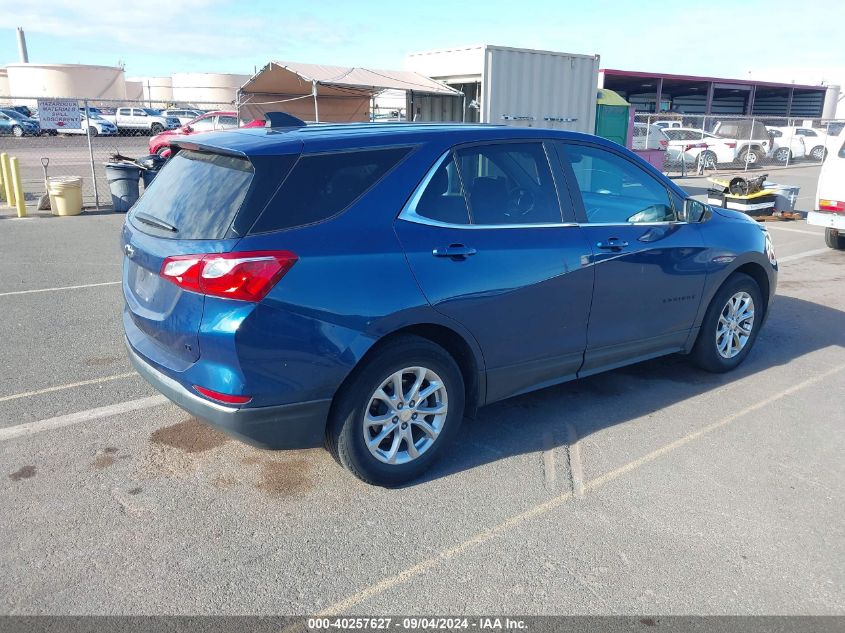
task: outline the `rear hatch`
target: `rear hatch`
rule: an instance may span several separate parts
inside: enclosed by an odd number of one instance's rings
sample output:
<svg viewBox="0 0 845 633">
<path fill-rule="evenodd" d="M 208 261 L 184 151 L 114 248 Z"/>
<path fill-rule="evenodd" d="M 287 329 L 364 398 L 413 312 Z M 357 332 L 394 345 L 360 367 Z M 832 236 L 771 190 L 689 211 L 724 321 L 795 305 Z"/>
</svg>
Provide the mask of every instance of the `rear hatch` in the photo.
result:
<svg viewBox="0 0 845 633">
<path fill-rule="evenodd" d="M 182 255 L 229 252 L 240 238 L 235 226 L 236 217 L 253 191 L 254 167 L 248 158 L 195 150 L 182 150 L 169 161 L 130 212 L 124 226 L 122 238 L 124 252 L 123 285 L 125 300 L 124 323 L 126 334 L 133 347 L 155 363 L 175 371 L 183 371 L 200 357 L 199 333 L 205 298 L 202 294 L 185 290 L 160 276 L 166 257 Z"/>
</svg>

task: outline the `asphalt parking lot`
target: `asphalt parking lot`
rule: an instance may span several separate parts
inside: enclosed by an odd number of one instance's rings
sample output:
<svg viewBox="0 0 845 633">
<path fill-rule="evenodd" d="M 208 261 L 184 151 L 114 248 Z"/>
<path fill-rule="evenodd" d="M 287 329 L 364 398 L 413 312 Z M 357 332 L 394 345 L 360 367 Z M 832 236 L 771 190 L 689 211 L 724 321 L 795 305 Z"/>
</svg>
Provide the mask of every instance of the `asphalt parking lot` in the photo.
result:
<svg viewBox="0 0 845 633">
<path fill-rule="evenodd" d="M 845 389 L 845 297 L 842 292 L 845 253 L 825 249 L 822 231 L 799 221 L 768 223 L 781 265 L 778 293 L 771 315 L 746 363 L 728 376 L 702 373 L 677 356 L 656 360 L 495 404 L 463 424 L 459 439 L 426 480 L 396 491 L 368 487 L 342 471 L 323 450 L 275 452 L 252 449 L 207 428 L 161 398 L 129 369 L 122 344 L 119 231 L 123 216 L 107 213 L 68 218 L 11 219 L 6 211 L 0 220 L 0 467 L 0 614 L 433 614 L 641 614 L 845 614 L 845 429 L 841 395 Z"/>
</svg>

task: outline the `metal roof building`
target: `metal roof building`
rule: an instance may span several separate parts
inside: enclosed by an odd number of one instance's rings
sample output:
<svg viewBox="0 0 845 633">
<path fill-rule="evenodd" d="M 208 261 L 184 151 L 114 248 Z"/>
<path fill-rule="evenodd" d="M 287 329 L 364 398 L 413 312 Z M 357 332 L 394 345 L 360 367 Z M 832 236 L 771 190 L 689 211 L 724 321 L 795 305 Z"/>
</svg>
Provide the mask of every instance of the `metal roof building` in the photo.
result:
<svg viewBox="0 0 845 633">
<path fill-rule="evenodd" d="M 839 94 L 839 86 L 819 86 L 734 79 L 680 75 L 611 69 L 602 69 L 599 74 L 599 87 L 611 89 L 623 96 L 640 112 L 670 111 L 691 114 L 721 114 L 818 118 L 834 118 Z"/>
</svg>

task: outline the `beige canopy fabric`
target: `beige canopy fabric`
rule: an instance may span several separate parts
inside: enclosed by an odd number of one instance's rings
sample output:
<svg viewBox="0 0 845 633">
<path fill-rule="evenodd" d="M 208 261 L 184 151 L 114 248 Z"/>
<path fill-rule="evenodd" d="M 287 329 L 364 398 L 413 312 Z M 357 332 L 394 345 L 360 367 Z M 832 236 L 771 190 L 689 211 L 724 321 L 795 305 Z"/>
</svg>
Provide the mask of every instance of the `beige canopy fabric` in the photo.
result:
<svg viewBox="0 0 845 633">
<path fill-rule="evenodd" d="M 269 63 L 241 87 L 238 93 L 240 118 L 260 118 L 268 111 L 283 111 L 307 121 L 334 122 L 368 121 L 370 113 L 370 100 L 384 90 L 402 90 L 421 94 L 463 97 L 462 93 L 432 79 L 411 71 L 373 70 L 364 68 L 309 64 L 277 61 Z"/>
</svg>

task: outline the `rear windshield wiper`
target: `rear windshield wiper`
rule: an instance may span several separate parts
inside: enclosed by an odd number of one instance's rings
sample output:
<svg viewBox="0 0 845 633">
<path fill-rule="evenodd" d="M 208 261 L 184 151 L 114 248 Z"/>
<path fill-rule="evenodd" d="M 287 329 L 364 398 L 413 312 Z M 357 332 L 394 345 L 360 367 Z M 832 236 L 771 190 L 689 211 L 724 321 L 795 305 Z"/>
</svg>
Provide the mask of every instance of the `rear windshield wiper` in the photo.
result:
<svg viewBox="0 0 845 633">
<path fill-rule="evenodd" d="M 173 232 L 178 232 L 178 229 L 174 226 L 150 215 L 142 212 L 135 212 L 134 217 L 141 222 L 157 228 Z"/>
</svg>

